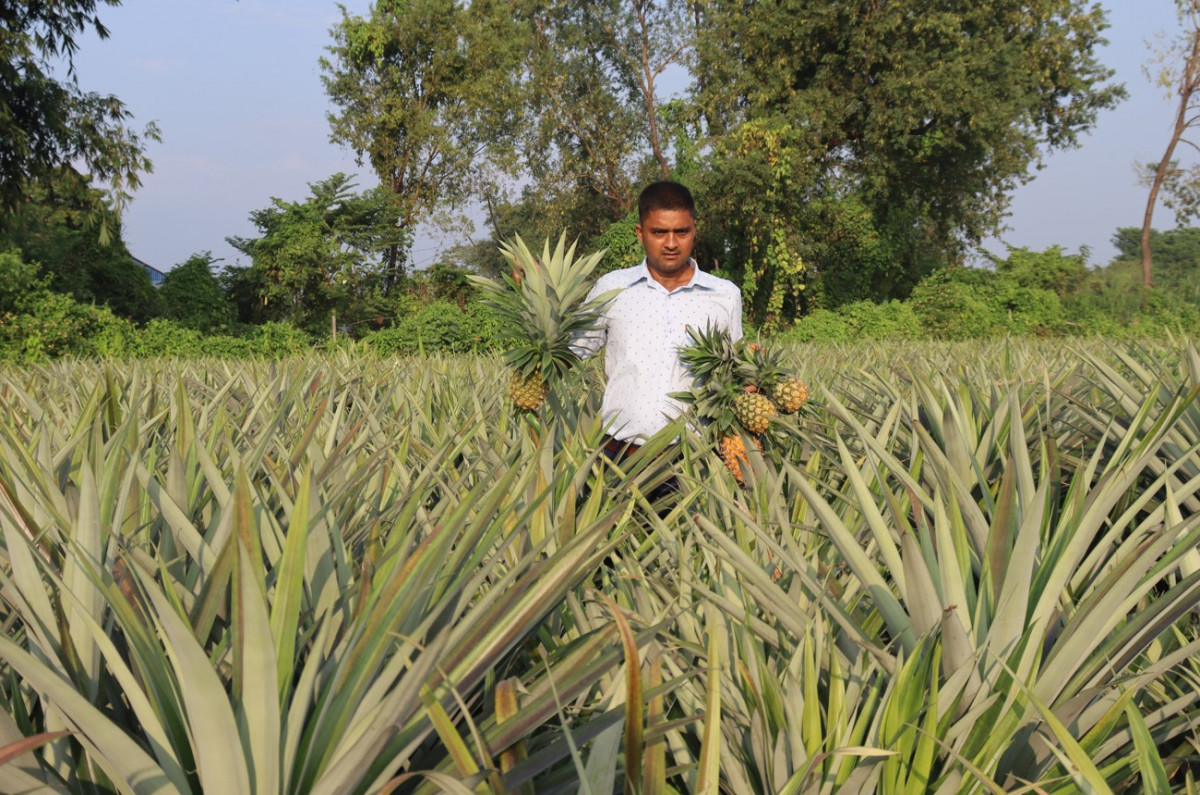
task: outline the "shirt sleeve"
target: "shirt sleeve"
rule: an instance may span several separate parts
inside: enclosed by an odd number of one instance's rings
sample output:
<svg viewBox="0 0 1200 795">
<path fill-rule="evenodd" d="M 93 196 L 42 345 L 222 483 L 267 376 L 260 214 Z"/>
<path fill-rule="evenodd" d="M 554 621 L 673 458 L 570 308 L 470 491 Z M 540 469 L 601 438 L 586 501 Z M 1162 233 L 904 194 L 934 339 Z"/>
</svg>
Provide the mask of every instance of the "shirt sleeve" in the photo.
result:
<svg viewBox="0 0 1200 795">
<path fill-rule="evenodd" d="M 742 338 L 743 334 L 742 317 L 742 298 L 740 289 L 737 288 L 732 298 L 732 307 L 728 327 L 730 337 L 732 341 L 736 341 Z"/>
<path fill-rule="evenodd" d="M 607 340 L 607 319 L 602 315 L 596 327 L 589 331 L 574 332 L 570 341 L 570 347 L 572 351 L 579 359 L 584 360 L 596 354 L 605 344 Z M 598 289 L 599 285 L 594 285 L 585 299 L 585 303 L 593 300 L 596 296 L 601 294 Z"/>
</svg>

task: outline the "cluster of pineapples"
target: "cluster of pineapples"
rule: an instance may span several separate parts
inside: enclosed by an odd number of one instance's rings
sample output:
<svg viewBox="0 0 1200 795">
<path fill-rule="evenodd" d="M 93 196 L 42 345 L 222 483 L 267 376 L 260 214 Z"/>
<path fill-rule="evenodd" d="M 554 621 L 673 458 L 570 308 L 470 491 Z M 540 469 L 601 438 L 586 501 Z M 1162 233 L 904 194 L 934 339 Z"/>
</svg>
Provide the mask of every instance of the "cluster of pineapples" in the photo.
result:
<svg viewBox="0 0 1200 795">
<path fill-rule="evenodd" d="M 690 345 L 680 350 L 680 359 L 694 376 L 696 383 L 692 390 L 678 396 L 693 404 L 695 414 L 715 440 L 720 456 L 739 484 L 744 482 L 743 466 L 748 465 L 747 438 L 761 451 L 761 439 L 780 413 L 790 414 L 799 410 L 807 400 L 809 392 L 807 385 L 784 367 L 779 351 L 758 343 L 731 340 L 728 331 L 710 325 L 703 329 L 688 329 Z"/>
<path fill-rule="evenodd" d="M 575 244 L 567 246 L 564 232 L 552 252 L 549 240 L 545 241 L 541 258 L 534 256 L 519 236 L 500 246 L 501 251 L 513 265 L 513 271 L 501 281 L 474 275 L 471 280 L 486 296 L 485 302 L 498 310 L 508 339 L 504 358 L 512 371 L 508 387 L 513 404 L 522 409 L 536 412 L 544 402 L 552 384 L 563 378 L 579 361 L 571 349 L 571 339 L 594 328 L 610 296 L 606 295 L 586 301 L 595 269 L 603 257 L 603 251 L 575 259 Z"/>
</svg>

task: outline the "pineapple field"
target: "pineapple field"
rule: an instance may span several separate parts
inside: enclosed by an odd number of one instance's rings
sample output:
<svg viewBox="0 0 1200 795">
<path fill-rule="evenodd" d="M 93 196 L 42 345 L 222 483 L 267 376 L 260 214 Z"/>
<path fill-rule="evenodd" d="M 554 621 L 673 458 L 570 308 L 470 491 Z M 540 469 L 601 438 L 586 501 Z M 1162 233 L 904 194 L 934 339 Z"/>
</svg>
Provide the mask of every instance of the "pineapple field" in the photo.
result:
<svg viewBox="0 0 1200 795">
<path fill-rule="evenodd" d="M 807 793 L 1196 792 L 1200 761 L 1200 355 L 1191 342 L 1023 341 L 976 344 L 901 343 L 779 348 L 769 367 L 801 378 L 808 398 L 798 413 L 773 416 L 760 444 L 744 444 L 739 485 L 713 442 L 681 423 L 618 465 L 602 453 L 601 372 L 593 360 L 555 380 L 537 411 L 515 410 L 508 395 L 513 365 L 544 366 L 492 357 L 376 357 L 364 348 L 283 360 L 70 361 L 0 371 L 0 683 L 0 793 Z"/>
</svg>

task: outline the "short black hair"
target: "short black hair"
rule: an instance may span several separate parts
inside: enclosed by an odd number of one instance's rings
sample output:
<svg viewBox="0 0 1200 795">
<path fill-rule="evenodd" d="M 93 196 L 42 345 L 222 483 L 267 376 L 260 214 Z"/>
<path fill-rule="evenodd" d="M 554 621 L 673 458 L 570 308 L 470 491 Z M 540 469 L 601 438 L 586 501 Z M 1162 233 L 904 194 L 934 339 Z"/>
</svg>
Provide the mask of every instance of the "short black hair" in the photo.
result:
<svg viewBox="0 0 1200 795">
<path fill-rule="evenodd" d="M 640 194 L 638 202 L 639 222 L 643 222 L 649 213 L 660 210 L 686 210 L 695 220 L 695 205 L 691 192 L 683 185 L 673 181 L 659 181 L 647 185 Z"/>
</svg>

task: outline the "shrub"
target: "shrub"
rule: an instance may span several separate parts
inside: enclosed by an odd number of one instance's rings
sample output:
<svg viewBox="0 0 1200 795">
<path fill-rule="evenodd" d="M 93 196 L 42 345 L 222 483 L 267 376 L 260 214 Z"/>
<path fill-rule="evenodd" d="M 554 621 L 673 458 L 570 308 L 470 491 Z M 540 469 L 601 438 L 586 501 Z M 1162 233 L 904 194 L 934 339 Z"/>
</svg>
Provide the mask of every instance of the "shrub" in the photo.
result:
<svg viewBox="0 0 1200 795">
<path fill-rule="evenodd" d="M 780 335 L 781 339 L 790 342 L 845 342 L 851 338 L 851 329 L 847 319 L 838 312 L 826 309 L 817 309 L 799 320 L 791 328 Z"/>
<path fill-rule="evenodd" d="M 1049 291 L 1061 298 L 1071 293 L 1090 275 L 1082 255 L 1066 255 L 1059 246 L 1053 246 L 1042 252 L 1037 252 L 1024 248 L 1009 248 L 1007 258 L 1002 260 L 992 257 L 997 273 L 1009 277 L 1022 287 Z"/>
<path fill-rule="evenodd" d="M 497 347 L 497 319 L 493 310 L 476 301 L 468 303 L 464 312 L 455 304 L 444 301 L 434 301 L 403 318 L 393 327 L 370 334 L 363 338 L 364 345 L 379 355 L 408 355 L 422 353 L 461 353 L 486 351 Z"/>
<path fill-rule="evenodd" d="M 136 351 L 137 355 L 145 357 L 193 357 L 203 354 L 203 336 L 198 330 L 184 327 L 172 320 L 157 318 L 150 321 L 142 330 Z"/>
<path fill-rule="evenodd" d="M 1003 324 L 1004 315 L 995 299 L 994 286 L 988 282 L 997 278 L 994 273 L 968 268 L 947 268 L 935 272 L 924 278 L 913 291 L 910 301 L 926 332 L 933 337 L 943 339 L 961 339 L 982 338 L 994 335 Z"/>
<path fill-rule="evenodd" d="M 639 221 L 636 210 L 622 218 L 610 224 L 592 243 L 591 248 L 605 251 L 604 258 L 596 270 L 597 276 L 608 272 L 638 265 L 644 257 L 644 251 L 634 229 Z"/>
<path fill-rule="evenodd" d="M 62 356 L 127 356 L 136 344 L 136 331 L 132 323 L 106 308 L 78 301 L 68 295 L 50 290 L 48 277 L 39 277 L 37 266 L 26 262 L 15 252 L 0 253 L 0 359 L 28 363 L 39 362 Z"/>
<path fill-rule="evenodd" d="M 254 355 L 275 358 L 298 355 L 310 350 L 313 345 L 313 338 L 302 330 L 288 323 L 272 321 L 256 327 L 250 337 L 250 347 Z"/>
</svg>

